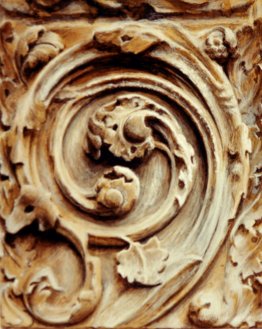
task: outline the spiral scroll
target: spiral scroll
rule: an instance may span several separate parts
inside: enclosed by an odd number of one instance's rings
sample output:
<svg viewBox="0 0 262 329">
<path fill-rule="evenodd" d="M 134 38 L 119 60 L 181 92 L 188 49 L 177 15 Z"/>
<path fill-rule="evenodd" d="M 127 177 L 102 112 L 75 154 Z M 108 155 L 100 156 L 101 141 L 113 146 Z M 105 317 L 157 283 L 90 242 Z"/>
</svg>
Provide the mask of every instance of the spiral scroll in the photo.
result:
<svg viewBox="0 0 262 329">
<path fill-rule="evenodd" d="M 229 219 L 234 217 L 241 199 L 247 188 L 249 142 L 246 128 L 241 121 L 236 100 L 232 89 L 221 68 L 202 51 L 197 49 L 186 33 L 175 25 L 149 23 L 145 26 L 138 22 L 134 24 L 126 23 L 111 24 L 102 30 L 96 27 L 83 43 L 63 50 L 61 37 L 56 53 L 51 61 L 42 68 L 36 75 L 23 74 L 23 80 L 27 79 L 28 89 L 24 94 L 14 119 L 13 129 L 16 148 L 11 152 L 9 161 L 17 167 L 19 186 L 33 186 L 35 190 L 49 192 L 48 204 L 54 206 L 57 212 L 55 219 L 44 212 L 27 218 L 26 225 L 31 224 L 36 217 L 49 217 L 49 225 L 68 237 L 72 242 L 82 236 L 80 243 L 84 256 L 88 236 L 90 246 L 123 247 L 130 243 L 129 251 L 121 251 L 117 257 L 121 275 L 144 285 L 158 286 L 146 294 L 130 314 L 119 314 L 114 321 L 108 320 L 108 327 L 119 325 L 142 326 L 159 317 L 188 293 L 200 278 L 215 256 L 227 233 Z M 157 278 L 136 272 L 133 277 L 127 274 L 128 268 L 126 258 L 131 252 L 134 258 L 141 252 L 153 253 L 156 248 L 161 258 L 162 266 L 155 266 Z M 112 300 L 105 313 L 101 312 L 99 322 L 93 314 L 91 325 L 103 325 L 111 311 L 118 315 L 118 304 L 127 302 L 134 292 L 130 291 Z M 70 324 L 89 316 L 99 306 L 100 290 L 91 306 L 79 316 L 72 316 Z M 24 303 L 35 318 L 40 319 L 28 298 Z M 6 216 L 7 227 L 13 227 L 16 216 L 13 214 Z M 41 207 L 41 202 L 30 200 L 34 207 Z M 41 34 L 35 42 L 38 46 L 45 35 Z M 54 47 L 39 46 L 40 50 L 48 51 Z M 153 235 L 152 239 L 140 245 L 141 240 L 148 239 Z M 168 259 L 177 259 L 174 264 L 168 263 Z M 159 296 L 163 292 L 163 297 L 159 303 Z M 83 256 L 84 264 L 89 261 Z M 40 321 L 48 322 L 43 316 Z"/>
</svg>

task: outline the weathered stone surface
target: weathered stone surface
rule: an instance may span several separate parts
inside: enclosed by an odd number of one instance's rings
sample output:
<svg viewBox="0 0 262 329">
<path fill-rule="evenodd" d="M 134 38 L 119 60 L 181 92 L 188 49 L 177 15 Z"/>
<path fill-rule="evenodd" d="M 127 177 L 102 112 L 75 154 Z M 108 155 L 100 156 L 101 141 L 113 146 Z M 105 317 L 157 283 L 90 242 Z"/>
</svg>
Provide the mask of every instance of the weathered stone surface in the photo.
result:
<svg viewBox="0 0 262 329">
<path fill-rule="evenodd" d="M 192 0 L 99 0 L 89 1 L 33 0 L 0 1 L 0 232 L 1 324 L 3 328 L 84 328 L 103 327 L 107 328 L 262 327 L 262 214 L 261 181 L 262 159 L 261 50 L 262 26 L 260 1 Z"/>
</svg>

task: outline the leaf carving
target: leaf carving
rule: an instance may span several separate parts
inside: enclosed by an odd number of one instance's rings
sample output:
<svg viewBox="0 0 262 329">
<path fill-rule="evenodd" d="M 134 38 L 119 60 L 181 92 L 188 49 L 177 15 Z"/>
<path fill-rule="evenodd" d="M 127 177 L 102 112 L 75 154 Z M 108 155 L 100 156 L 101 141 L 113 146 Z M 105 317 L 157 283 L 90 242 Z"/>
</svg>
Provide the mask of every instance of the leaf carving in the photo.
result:
<svg viewBox="0 0 262 329">
<path fill-rule="evenodd" d="M 254 121 L 251 117 L 252 115 L 261 113 L 262 89 L 262 77 L 261 73 L 262 57 L 262 50 L 261 46 L 262 42 L 262 19 L 255 21 L 254 27 L 248 26 L 243 27 L 237 34 L 238 44 L 238 57 L 229 61 L 228 70 L 229 78 L 234 88 L 240 107 L 241 113 L 249 116 L 248 123 Z"/>
<path fill-rule="evenodd" d="M 147 50 L 158 42 L 157 38 L 148 32 L 142 34 L 138 34 L 135 29 L 130 28 L 128 29 L 124 29 L 107 32 L 97 32 L 94 38 L 97 43 L 103 47 L 107 46 L 106 47 L 114 49 L 119 49 L 125 53 L 131 53 L 138 54 L 143 52 Z"/>
<path fill-rule="evenodd" d="M 45 27 L 39 26 L 41 27 L 35 27 L 26 32 L 24 36 L 22 36 L 17 48 L 17 64 L 20 69 L 23 80 L 27 80 L 32 75 L 34 71 L 46 64 L 63 50 L 64 46 L 62 41 L 59 35 L 51 31 L 46 31 Z"/>
<path fill-rule="evenodd" d="M 14 207 L 12 211 L 6 220 L 6 228 L 8 232 L 13 234 L 17 232 L 24 227 L 30 225 L 36 218 L 39 222 L 39 226 L 40 230 L 45 230 L 46 228 L 53 227 L 59 217 L 58 211 L 52 201 L 50 194 L 44 191 L 40 192 L 35 188 L 30 185 L 24 185 L 21 190 L 20 195 L 15 201 Z"/>
<path fill-rule="evenodd" d="M 2 322 L 9 327 L 13 328 L 16 327 L 28 327 L 32 325 L 33 321 L 31 317 L 26 312 L 23 306 L 19 304 L 18 298 L 15 295 L 12 290 L 11 286 L 6 286 L 8 287 L 4 287 L 2 292 L 1 309 Z"/>
<path fill-rule="evenodd" d="M 215 288 L 200 292 L 192 301 L 189 308 L 189 319 L 195 324 L 202 327 L 220 327 L 229 325 L 233 327 L 239 327 L 245 324 L 249 327 L 253 327 L 262 322 L 261 304 L 262 282 L 262 223 L 261 219 L 262 207 L 261 190 L 256 197 L 252 196 L 243 203 L 242 209 L 237 220 L 237 224 L 231 232 L 230 241 L 231 243 L 225 268 L 225 275 L 222 289 Z M 251 186 L 249 194 L 251 194 L 253 190 Z"/>
<path fill-rule="evenodd" d="M 36 240 L 33 236 L 31 240 L 18 238 L 18 243 L 11 247 L 9 244 L 5 243 L 3 249 L 3 253 L 1 256 L 0 265 L 3 270 L 4 277 L 10 282 L 3 283 L 3 287 L 1 309 L 2 322 L 13 327 L 22 326 L 26 327 L 32 325 L 32 319 L 25 310 L 25 308 L 17 296 L 19 289 L 19 282 L 26 277 L 26 268 L 30 267 L 30 265 L 36 258 L 36 252 L 34 248 Z"/>
<path fill-rule="evenodd" d="M 129 283 L 139 283 L 146 286 L 154 286 L 162 283 L 161 276 L 160 274 L 165 270 L 167 261 L 169 254 L 167 250 L 161 248 L 160 243 L 157 237 L 153 237 L 145 244 L 135 243 L 131 243 L 129 249 L 121 251 L 117 256 L 117 260 L 119 264 L 117 270 L 121 277 L 127 279 Z"/>
<path fill-rule="evenodd" d="M 0 201 L 1 199 L 0 206 L 0 217 L 5 218 L 11 213 L 14 206 L 14 201 L 18 196 L 20 191 L 19 186 L 12 162 L 10 160 L 10 155 L 11 151 L 10 149 L 10 145 L 13 139 L 13 133 L 10 131 L 5 132 L 1 132 L 0 128 Z"/>
<path fill-rule="evenodd" d="M 8 236 L 4 245 L 4 253 L 0 260 L 0 265 L 3 275 L 3 280 L 1 308 L 1 320 L 4 325 L 15 327 L 28 327 L 32 322 L 32 316 L 43 322 L 51 324 L 71 323 L 78 322 L 84 318 L 93 311 L 101 295 L 101 286 L 100 261 L 96 258 L 89 256 L 84 256 L 82 266 L 80 255 L 73 247 L 69 241 L 53 231 L 49 231 L 44 233 L 36 232 L 33 226 L 31 226 L 31 234 L 29 228 L 19 232 L 16 236 L 12 235 Z M 70 264 L 70 272 L 74 280 L 68 275 L 68 264 Z M 86 271 L 88 276 L 83 276 Z"/>
<path fill-rule="evenodd" d="M 0 119 L 1 123 L 7 129 L 11 124 L 15 114 L 16 102 L 14 101 L 19 94 L 22 90 L 22 85 L 17 72 L 15 64 L 13 60 L 14 53 L 14 44 L 16 44 L 16 34 L 13 25 L 10 21 L 5 21 L 0 27 L 0 104 L 1 114 Z M 1 133 L 1 125 L 0 126 L 0 135 Z"/>
</svg>

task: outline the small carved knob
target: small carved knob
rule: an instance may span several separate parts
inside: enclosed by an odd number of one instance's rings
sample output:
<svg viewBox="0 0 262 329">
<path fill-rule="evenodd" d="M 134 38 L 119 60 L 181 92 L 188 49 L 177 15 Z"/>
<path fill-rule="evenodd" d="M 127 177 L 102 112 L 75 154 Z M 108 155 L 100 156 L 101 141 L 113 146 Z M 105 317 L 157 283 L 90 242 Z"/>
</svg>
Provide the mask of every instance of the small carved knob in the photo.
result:
<svg viewBox="0 0 262 329">
<path fill-rule="evenodd" d="M 126 122 L 124 126 L 124 134 L 127 140 L 134 143 L 141 143 L 145 141 L 148 136 L 149 138 L 151 134 L 151 130 L 147 127 L 145 126 L 144 117 L 141 116 L 141 113 L 136 113 L 127 118 Z"/>
<path fill-rule="evenodd" d="M 130 211 L 134 205 L 138 198 L 140 190 L 140 186 L 138 178 L 133 171 L 128 168 L 117 166 L 110 170 L 105 173 L 98 181 L 96 187 L 97 195 L 96 199 L 98 203 L 108 209 L 108 211 L 104 210 L 103 215 L 108 215 L 112 214 L 121 215 Z"/>
<path fill-rule="evenodd" d="M 123 204 L 124 200 L 123 194 L 119 190 L 114 188 L 111 188 L 107 190 L 103 194 L 99 201 L 105 206 L 109 208 L 119 208 Z"/>
</svg>

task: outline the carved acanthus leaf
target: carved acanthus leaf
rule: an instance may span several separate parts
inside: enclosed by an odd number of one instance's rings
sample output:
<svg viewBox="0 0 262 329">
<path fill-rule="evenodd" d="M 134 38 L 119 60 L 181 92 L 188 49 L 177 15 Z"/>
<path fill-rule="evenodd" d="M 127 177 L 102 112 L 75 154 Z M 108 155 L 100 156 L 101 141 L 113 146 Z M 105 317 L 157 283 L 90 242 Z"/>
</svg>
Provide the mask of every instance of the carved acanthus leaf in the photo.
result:
<svg viewBox="0 0 262 329">
<path fill-rule="evenodd" d="M 5 218 L 10 214 L 14 206 L 14 200 L 18 197 L 20 190 L 15 171 L 11 161 L 10 160 L 11 147 L 10 146 L 12 143 L 13 135 L 10 131 L 2 133 L 0 129 L 0 201 L 1 199 L 0 206 L 0 217 Z"/>
<path fill-rule="evenodd" d="M 241 113 L 244 115 L 246 123 L 250 125 L 256 123 L 256 115 L 262 114 L 262 76 L 261 72 L 262 66 L 262 19 L 255 21 L 253 28 L 250 26 L 246 26 L 237 32 L 238 46 L 238 56 L 230 61 L 227 69 L 228 71 L 229 78 L 234 88 L 238 100 Z"/>
<path fill-rule="evenodd" d="M 28 326 L 33 323 L 32 317 L 38 321 L 51 324 L 72 323 L 78 322 L 87 316 L 95 307 L 100 297 L 101 293 L 100 263 L 98 259 L 90 256 L 83 259 L 83 264 L 81 264 L 80 256 L 71 244 L 53 231 L 31 234 L 25 230 L 17 236 L 9 236 L 5 244 L 3 257 L 1 259 L 1 266 L 5 277 L 2 290 L 2 320 L 4 325 L 15 327 Z M 74 280 L 69 276 L 73 274 Z M 59 263 L 59 271 L 56 269 Z"/>
<path fill-rule="evenodd" d="M 260 130 L 256 125 L 255 127 L 251 128 L 250 129 L 250 137 L 252 141 L 252 154 L 250 157 L 250 180 L 251 180 L 250 184 L 252 189 L 252 193 L 254 194 L 259 193 L 259 192 L 262 188 L 262 156 L 261 158 L 262 152 L 262 138 L 261 140 L 262 126 Z"/>
<path fill-rule="evenodd" d="M 19 240 L 19 244 L 12 248 L 9 244 L 5 243 L 4 249 L 4 253 L 1 259 L 1 266 L 4 270 L 4 274 L 8 282 L 3 284 L 3 296 L 2 311 L 2 319 L 4 324 L 14 326 L 28 326 L 32 324 L 32 319 L 25 310 L 25 307 L 21 307 L 13 288 L 18 285 L 19 281 L 25 274 L 25 270 L 32 262 L 36 257 L 36 251 L 33 249 L 36 243 L 36 239 L 32 238 L 31 240 Z"/>
<path fill-rule="evenodd" d="M 6 227 L 8 232 L 13 234 L 17 232 L 26 226 L 30 225 L 34 220 L 38 220 L 40 230 L 44 230 L 54 226 L 59 217 L 58 211 L 54 205 L 51 200 L 51 195 L 45 191 L 37 189 L 35 187 L 28 185 L 24 185 L 21 190 L 19 197 L 15 201 L 13 209 L 9 216 L 6 217 Z"/>
<path fill-rule="evenodd" d="M 162 283 L 161 276 L 161 272 L 163 272 L 166 267 L 169 254 L 167 250 L 161 248 L 160 243 L 157 237 L 152 237 L 148 242 L 144 244 L 136 243 L 131 243 L 128 249 L 122 251 L 117 254 L 117 259 L 118 263 L 117 270 L 121 277 L 127 279 L 129 283 L 138 283 L 147 286 L 154 286 Z"/>
<path fill-rule="evenodd" d="M 262 274 L 261 270 L 262 266 L 262 232 L 261 217 L 262 206 L 260 200 L 260 204 L 254 204 L 250 205 L 249 213 L 245 212 L 241 215 L 245 217 L 244 222 L 239 225 L 235 235 L 232 238 L 232 242 L 228 257 L 228 262 L 226 266 L 224 286 L 221 292 L 215 290 L 208 292 L 204 291 L 198 294 L 193 300 L 189 309 L 189 317 L 192 322 L 198 326 L 211 327 L 217 327 L 230 325 L 236 327 L 246 324 L 251 328 L 262 322 L 261 305 L 262 281 Z M 252 211 L 252 207 L 257 207 L 257 211 Z"/>
<path fill-rule="evenodd" d="M 195 324 L 201 327 L 218 327 L 230 325 L 234 327 L 239 327 L 246 324 L 250 327 L 256 326 L 262 322 L 261 304 L 262 286 L 262 221 L 261 217 L 262 211 L 262 188 L 261 181 L 256 175 L 256 165 L 251 165 L 251 178 L 248 197 L 243 203 L 236 224 L 231 233 L 230 240 L 230 245 L 227 260 L 225 267 L 223 286 L 221 290 L 216 289 L 207 291 L 204 290 L 196 295 L 189 307 L 189 319 Z M 260 159 L 262 153 L 261 144 L 258 143 L 256 152 L 260 155 Z M 252 145 L 255 147 L 254 140 Z"/>
<path fill-rule="evenodd" d="M 15 96 L 17 93 L 19 87 L 21 92 L 21 86 L 15 64 L 14 57 L 14 49 L 16 41 L 16 34 L 13 27 L 12 23 L 9 21 L 5 21 L 0 27 L 0 104 L 1 112 L 0 121 L 5 127 L 9 127 L 15 114 L 16 107 Z M 1 133 L 1 127 L 0 130 Z"/>
<path fill-rule="evenodd" d="M 17 327 L 29 327 L 32 325 L 33 321 L 31 317 L 26 311 L 22 304 L 17 299 L 17 298 L 13 292 L 11 286 L 11 285 L 12 284 L 8 285 L 2 289 L 1 304 L 1 310 L 2 322 L 5 326 L 14 328 Z"/>
<path fill-rule="evenodd" d="M 51 31 L 47 31 L 45 27 L 41 26 L 37 26 L 30 29 L 22 36 L 18 45 L 16 54 L 17 58 L 18 69 L 19 69 L 23 79 L 25 80 L 29 78 L 35 70 L 39 69 L 39 68 L 47 63 L 59 53 L 63 50 L 64 46 L 62 41 L 59 35 Z"/>
</svg>

